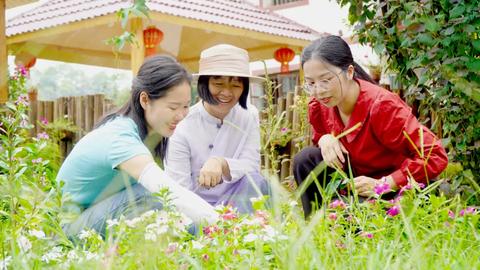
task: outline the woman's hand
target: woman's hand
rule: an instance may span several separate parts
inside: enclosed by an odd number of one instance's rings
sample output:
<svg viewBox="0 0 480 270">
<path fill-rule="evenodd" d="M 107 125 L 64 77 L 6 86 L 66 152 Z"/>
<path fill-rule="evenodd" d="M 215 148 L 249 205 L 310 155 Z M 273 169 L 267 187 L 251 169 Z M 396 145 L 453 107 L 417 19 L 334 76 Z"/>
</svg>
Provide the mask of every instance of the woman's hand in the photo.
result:
<svg viewBox="0 0 480 270">
<path fill-rule="evenodd" d="M 321 137 L 318 143 L 318 145 L 321 150 L 322 155 L 323 159 L 327 166 L 334 168 L 343 168 L 343 164 L 345 163 L 344 153 L 348 155 L 348 152 L 339 140 L 330 134 L 326 134 Z"/>
<path fill-rule="evenodd" d="M 209 188 L 216 186 L 222 182 L 222 178 L 224 162 L 227 162 L 223 158 L 215 157 L 210 157 L 205 163 L 201 169 L 199 175 L 198 181 L 200 185 Z"/>
<path fill-rule="evenodd" d="M 358 176 L 360 177 L 356 177 L 352 180 L 354 181 L 355 189 L 360 196 L 365 197 L 371 197 L 375 195 L 375 191 L 374 190 L 375 186 L 379 184 L 380 182 L 379 180 L 365 176 Z"/>
<path fill-rule="evenodd" d="M 360 196 L 366 197 L 370 197 L 383 194 L 383 193 L 392 191 L 396 191 L 398 188 L 396 184 L 391 176 L 383 177 L 380 179 L 376 179 L 365 176 L 360 176 L 353 179 L 356 190 Z M 378 194 L 376 193 L 375 189 L 378 185 Z M 381 186 L 385 184 L 387 186 Z"/>
</svg>

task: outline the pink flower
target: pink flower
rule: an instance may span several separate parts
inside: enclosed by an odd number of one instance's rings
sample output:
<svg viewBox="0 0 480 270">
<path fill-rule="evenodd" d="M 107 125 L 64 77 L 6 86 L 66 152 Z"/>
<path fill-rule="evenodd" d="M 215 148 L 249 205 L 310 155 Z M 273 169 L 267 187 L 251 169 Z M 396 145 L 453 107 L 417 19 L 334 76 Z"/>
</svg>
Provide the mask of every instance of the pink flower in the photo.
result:
<svg viewBox="0 0 480 270">
<path fill-rule="evenodd" d="M 385 193 L 387 193 L 391 191 L 390 186 L 388 183 L 384 182 L 379 184 L 374 187 L 374 190 L 377 195 L 381 195 Z"/>
<path fill-rule="evenodd" d="M 176 243 L 169 243 L 165 251 L 166 254 L 170 254 L 175 252 L 177 250 L 178 244 Z"/>
<path fill-rule="evenodd" d="M 281 128 L 281 132 L 284 133 L 288 132 L 288 128 L 283 127 L 285 128 Z"/>
<path fill-rule="evenodd" d="M 400 210 L 398 206 L 396 205 L 392 207 L 386 212 L 387 214 L 388 215 L 392 217 L 398 215 Z"/>
<path fill-rule="evenodd" d="M 427 186 L 423 183 L 418 183 L 418 185 L 420 189 L 423 189 Z"/>
<path fill-rule="evenodd" d="M 24 66 L 20 66 L 19 71 L 22 75 L 22 76 L 26 76 L 28 75 L 28 71 L 27 70 Z"/>
<path fill-rule="evenodd" d="M 449 210 L 448 213 L 449 218 L 454 219 L 455 217 L 455 213 L 451 210 Z"/>
<path fill-rule="evenodd" d="M 412 188 L 413 187 L 409 184 L 406 185 L 400 189 L 399 193 L 398 193 L 400 196 L 404 194 L 403 193 L 407 190 L 411 190 Z"/>
<path fill-rule="evenodd" d="M 336 220 L 337 218 L 337 217 L 336 213 L 330 213 L 328 216 L 328 218 L 332 220 Z"/>
<path fill-rule="evenodd" d="M 219 231 L 219 227 L 216 225 L 211 225 L 213 226 L 208 226 L 203 228 L 203 233 L 206 235 L 211 237 L 211 233 L 212 234 Z"/>
<path fill-rule="evenodd" d="M 220 216 L 223 220 L 232 220 L 237 218 L 237 216 L 235 212 L 230 209 L 226 209 L 228 210 Z"/>
<path fill-rule="evenodd" d="M 459 213 L 459 216 L 463 216 L 467 214 L 467 215 L 471 215 L 476 213 L 476 209 L 472 207 L 467 207 L 466 209 L 462 209 Z"/>
<path fill-rule="evenodd" d="M 366 201 L 370 204 L 376 204 L 377 200 L 375 199 L 370 199 Z"/>
<path fill-rule="evenodd" d="M 43 125 L 47 125 L 49 123 L 47 119 L 45 117 L 41 117 L 40 120 L 40 121 Z"/>
<path fill-rule="evenodd" d="M 360 236 L 371 239 L 373 238 L 373 234 L 368 232 L 363 231 L 363 232 L 360 233 Z"/>
<path fill-rule="evenodd" d="M 203 260 L 208 261 L 209 259 L 209 255 L 207 254 L 203 254 L 202 257 Z"/>
<path fill-rule="evenodd" d="M 346 208 L 346 204 L 341 200 L 336 199 L 329 204 L 329 208 L 335 209 L 337 208 L 341 209 L 345 209 Z"/>
<path fill-rule="evenodd" d="M 49 139 L 49 135 L 45 132 L 40 132 L 42 133 L 38 133 L 37 136 L 38 139 Z"/>
</svg>

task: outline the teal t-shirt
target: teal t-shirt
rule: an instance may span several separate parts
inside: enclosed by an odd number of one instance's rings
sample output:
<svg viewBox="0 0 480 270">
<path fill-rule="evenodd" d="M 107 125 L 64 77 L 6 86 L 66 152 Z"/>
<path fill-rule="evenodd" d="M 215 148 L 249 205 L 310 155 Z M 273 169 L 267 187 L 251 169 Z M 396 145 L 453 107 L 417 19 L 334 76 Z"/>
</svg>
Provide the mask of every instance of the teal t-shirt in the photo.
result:
<svg viewBox="0 0 480 270">
<path fill-rule="evenodd" d="M 86 208 L 95 203 L 104 199 L 109 196 L 122 190 L 137 181 L 126 173 L 116 169 L 118 165 L 136 156 L 145 154 L 152 155 L 139 136 L 138 127 L 132 119 L 127 117 L 118 117 L 97 128 L 92 131 L 85 136 L 77 143 L 63 163 L 57 175 L 57 181 L 63 180 L 65 183 L 63 189 L 63 193 L 69 193 L 74 203 Z"/>
</svg>

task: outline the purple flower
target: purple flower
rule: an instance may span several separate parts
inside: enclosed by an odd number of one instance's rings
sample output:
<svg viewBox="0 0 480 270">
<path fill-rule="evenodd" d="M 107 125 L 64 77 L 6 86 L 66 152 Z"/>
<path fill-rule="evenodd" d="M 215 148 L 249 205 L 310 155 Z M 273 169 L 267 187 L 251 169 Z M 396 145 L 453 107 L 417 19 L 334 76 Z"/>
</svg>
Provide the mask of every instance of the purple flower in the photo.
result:
<svg viewBox="0 0 480 270">
<path fill-rule="evenodd" d="M 27 97 L 28 96 L 22 95 L 20 95 L 15 102 L 15 105 L 19 105 L 20 104 L 26 106 L 30 105 L 29 104 Z"/>
<path fill-rule="evenodd" d="M 377 195 L 381 195 L 390 191 L 391 191 L 390 186 L 388 183 L 384 182 L 379 184 L 374 187 L 374 190 Z"/>
<path fill-rule="evenodd" d="M 288 132 L 288 128 L 283 127 L 285 128 L 281 128 L 281 132 L 284 133 Z"/>
<path fill-rule="evenodd" d="M 420 189 L 423 189 L 427 186 L 423 183 L 418 183 L 418 185 Z"/>
<path fill-rule="evenodd" d="M 20 125 L 19 123 L 20 128 L 27 128 L 29 127 L 29 123 L 28 122 L 26 119 L 23 119 L 20 123 Z"/>
<path fill-rule="evenodd" d="M 49 139 L 49 135 L 45 132 L 40 132 L 42 133 L 38 133 L 37 136 L 38 139 Z"/>
<path fill-rule="evenodd" d="M 399 214 L 399 210 L 400 212 L 399 206 L 396 205 L 387 210 L 386 214 L 387 212 L 387 216 L 388 215 L 392 217 L 393 217 Z"/>
<path fill-rule="evenodd" d="M 330 203 L 329 206 L 330 208 L 334 209 L 338 208 L 340 209 L 344 209 L 346 208 L 346 204 L 341 200 L 336 199 Z"/>
<path fill-rule="evenodd" d="M 328 218 L 332 220 L 336 220 L 337 218 L 337 217 L 336 213 L 330 213 L 328 216 Z"/>
<path fill-rule="evenodd" d="M 202 257 L 203 260 L 208 261 L 209 259 L 209 255 L 207 254 L 203 254 Z"/>
<path fill-rule="evenodd" d="M 34 164 L 38 164 L 42 162 L 44 160 L 41 158 L 36 158 L 38 159 L 33 159 L 32 162 Z"/>
</svg>

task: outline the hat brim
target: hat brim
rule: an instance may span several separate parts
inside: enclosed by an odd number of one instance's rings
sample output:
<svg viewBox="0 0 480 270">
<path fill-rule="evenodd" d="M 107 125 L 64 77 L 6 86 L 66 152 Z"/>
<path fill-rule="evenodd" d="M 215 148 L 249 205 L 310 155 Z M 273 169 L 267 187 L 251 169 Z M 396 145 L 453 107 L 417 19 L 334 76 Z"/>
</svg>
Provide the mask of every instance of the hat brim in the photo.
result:
<svg viewBox="0 0 480 270">
<path fill-rule="evenodd" d="M 265 78 L 256 76 L 243 74 L 228 72 L 212 72 L 210 73 L 198 73 L 192 74 L 192 78 L 194 83 L 196 83 L 197 82 L 199 77 L 202 76 L 223 76 L 240 77 L 244 77 L 249 78 L 251 84 L 252 83 L 263 83 L 265 82 Z"/>
</svg>

